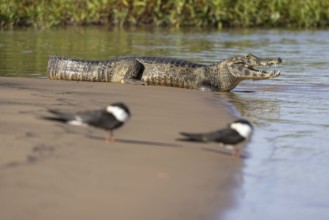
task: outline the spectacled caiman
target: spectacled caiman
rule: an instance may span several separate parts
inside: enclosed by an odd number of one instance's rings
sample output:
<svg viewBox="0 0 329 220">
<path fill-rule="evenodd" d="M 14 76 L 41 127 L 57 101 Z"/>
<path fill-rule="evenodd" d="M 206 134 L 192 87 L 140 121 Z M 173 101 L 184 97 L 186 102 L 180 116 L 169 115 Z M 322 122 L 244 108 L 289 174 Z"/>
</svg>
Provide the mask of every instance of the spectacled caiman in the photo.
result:
<svg viewBox="0 0 329 220">
<path fill-rule="evenodd" d="M 282 63 L 282 58 L 259 58 L 251 54 L 247 54 L 243 56 L 235 56 L 210 65 L 206 65 L 178 59 L 166 57 L 126 57 L 113 60 L 96 61 L 88 60 L 81 60 L 53 55 L 49 56 L 47 74 L 50 79 L 56 79 L 86 81 L 113 82 L 143 85 L 158 85 L 185 88 L 198 89 L 204 91 L 229 91 L 233 89 L 243 80 L 261 80 L 276 77 L 280 75 L 280 71 L 272 71 L 258 70 L 253 67 L 258 66 L 270 66 Z"/>
</svg>

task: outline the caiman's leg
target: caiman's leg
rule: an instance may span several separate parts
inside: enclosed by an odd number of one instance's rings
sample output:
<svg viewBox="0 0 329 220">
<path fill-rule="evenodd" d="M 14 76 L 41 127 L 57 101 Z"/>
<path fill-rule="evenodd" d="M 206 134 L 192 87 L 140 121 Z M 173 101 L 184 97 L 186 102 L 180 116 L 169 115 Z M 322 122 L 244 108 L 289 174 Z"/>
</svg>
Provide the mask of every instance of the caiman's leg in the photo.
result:
<svg viewBox="0 0 329 220">
<path fill-rule="evenodd" d="M 140 80 L 142 76 L 144 69 L 144 65 L 139 62 L 136 60 L 132 59 L 130 60 L 123 60 L 118 62 L 114 64 L 110 67 L 111 71 L 111 75 L 110 82 L 124 83 L 131 84 L 140 85 L 144 85 L 144 82 Z"/>
<path fill-rule="evenodd" d="M 145 85 L 147 84 L 143 81 L 141 81 L 142 76 L 144 69 L 144 65 L 136 60 L 134 60 L 132 64 L 128 67 L 127 73 L 125 74 L 124 79 L 123 78 L 124 83 L 136 85 Z"/>
</svg>

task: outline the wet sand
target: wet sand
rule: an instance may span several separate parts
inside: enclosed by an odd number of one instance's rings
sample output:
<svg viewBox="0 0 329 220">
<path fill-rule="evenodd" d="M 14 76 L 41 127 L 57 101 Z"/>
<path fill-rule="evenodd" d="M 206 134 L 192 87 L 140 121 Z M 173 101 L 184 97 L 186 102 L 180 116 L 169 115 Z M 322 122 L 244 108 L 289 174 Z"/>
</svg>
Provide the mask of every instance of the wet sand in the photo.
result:
<svg viewBox="0 0 329 220">
<path fill-rule="evenodd" d="M 242 162 L 223 154 L 207 150 L 200 144 L 176 141 L 180 131 L 189 131 L 193 132 L 214 130 L 224 126 L 234 118 L 225 102 L 213 94 L 191 90 L 151 86 L 137 86 L 108 83 L 53 81 L 45 79 L 7 78 L 2 77 L 0 81 L 0 209 L 2 220 L 24 219 L 43 220 L 72 219 L 87 220 L 91 219 L 104 220 L 112 219 L 125 220 L 196 220 L 215 219 L 222 215 L 234 202 L 234 191 L 239 184 Z M 40 119 L 41 116 L 49 115 L 46 109 L 53 108 L 69 111 L 87 110 L 106 105 L 118 101 L 123 101 L 128 105 L 132 113 L 132 118 L 125 126 L 115 131 L 116 143 L 105 143 L 102 130 L 64 125 Z"/>
</svg>

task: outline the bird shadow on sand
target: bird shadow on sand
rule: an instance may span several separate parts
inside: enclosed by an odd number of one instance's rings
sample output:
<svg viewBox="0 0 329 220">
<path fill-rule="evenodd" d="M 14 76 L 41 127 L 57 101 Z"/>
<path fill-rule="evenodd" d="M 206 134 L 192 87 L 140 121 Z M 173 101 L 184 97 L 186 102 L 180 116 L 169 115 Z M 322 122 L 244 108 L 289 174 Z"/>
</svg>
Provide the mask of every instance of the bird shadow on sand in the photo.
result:
<svg viewBox="0 0 329 220">
<path fill-rule="evenodd" d="M 120 143 L 130 144 L 141 145 L 147 145 L 161 147 L 176 147 L 174 148 L 182 147 L 181 145 L 177 144 L 169 143 L 159 142 L 151 141 L 139 140 L 125 139 L 117 138 L 116 137 L 115 142 Z M 85 137 L 87 137 L 92 139 L 104 141 L 105 142 L 104 138 L 99 136 L 93 136 L 89 135 Z"/>
<path fill-rule="evenodd" d="M 216 153 L 228 156 L 228 157 L 232 157 L 231 152 L 229 151 L 214 147 L 202 147 L 202 150 L 207 151 L 214 153 Z M 244 153 L 240 153 L 239 158 L 242 159 L 246 159 L 250 157 L 248 155 Z"/>
</svg>

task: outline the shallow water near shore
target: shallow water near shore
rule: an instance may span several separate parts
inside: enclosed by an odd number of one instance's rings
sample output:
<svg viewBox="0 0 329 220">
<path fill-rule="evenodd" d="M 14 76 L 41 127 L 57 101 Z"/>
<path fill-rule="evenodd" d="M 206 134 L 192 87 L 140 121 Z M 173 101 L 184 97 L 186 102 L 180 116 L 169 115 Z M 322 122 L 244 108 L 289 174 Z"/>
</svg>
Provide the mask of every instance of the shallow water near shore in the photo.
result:
<svg viewBox="0 0 329 220">
<path fill-rule="evenodd" d="M 244 81 L 232 93 L 214 93 L 214 96 L 226 97 L 236 115 L 250 119 L 255 124 L 255 133 L 247 149 L 250 156 L 245 162 L 242 187 L 236 190 L 237 205 L 227 211 L 226 220 L 248 219 L 260 220 L 267 219 L 328 219 L 329 195 L 327 188 L 329 177 L 327 170 L 329 163 L 327 157 L 329 153 L 327 144 L 329 127 L 329 72 L 327 68 L 329 53 L 329 31 L 325 30 L 314 31 L 270 30 L 232 30 L 228 31 L 206 30 L 170 30 L 166 29 L 140 30 L 111 30 L 96 28 L 69 28 L 40 31 L 28 30 L 5 31 L 0 32 L 0 76 L 45 77 L 48 53 L 85 59 L 108 59 L 119 56 L 142 55 L 157 56 L 170 56 L 207 64 L 235 55 L 240 55 L 250 52 L 260 57 L 281 57 L 284 63 L 279 67 L 282 75 L 278 78 L 262 81 Z"/>
</svg>

